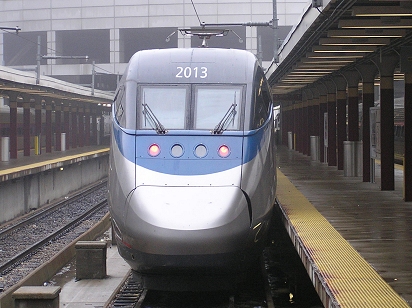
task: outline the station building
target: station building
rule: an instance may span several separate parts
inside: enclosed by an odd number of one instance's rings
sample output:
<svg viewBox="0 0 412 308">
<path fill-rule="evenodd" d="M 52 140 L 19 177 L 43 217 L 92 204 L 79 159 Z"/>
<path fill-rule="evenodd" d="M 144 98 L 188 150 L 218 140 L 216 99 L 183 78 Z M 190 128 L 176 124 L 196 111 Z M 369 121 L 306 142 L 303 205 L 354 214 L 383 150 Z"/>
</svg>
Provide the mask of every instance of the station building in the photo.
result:
<svg viewBox="0 0 412 308">
<path fill-rule="evenodd" d="M 155 48 L 196 47 L 202 43 L 198 38 L 183 35 L 178 29 L 184 28 L 199 27 L 200 23 L 211 24 L 225 24 L 230 31 L 225 38 L 212 38 L 208 43 L 210 47 L 235 48 L 249 50 L 260 57 L 264 66 L 268 67 L 273 57 L 274 36 L 272 28 L 267 26 L 253 27 L 236 25 L 249 22 L 260 23 L 270 22 L 273 18 L 273 1 L 275 1 L 277 10 L 279 44 L 286 37 L 293 25 L 297 24 L 303 11 L 310 3 L 306 0 L 191 0 L 170 1 L 164 0 L 94 0 L 87 1 L 77 0 L 68 1 L 57 0 L 2 0 L 0 4 L 0 27 L 18 27 L 22 29 L 17 34 L 11 30 L 4 30 L 0 38 L 0 57 L 2 65 L 25 71 L 35 71 L 40 59 L 40 74 L 54 77 L 66 81 L 87 86 L 102 90 L 114 91 L 119 77 L 123 72 L 129 59 L 136 51 Z M 72 56 L 89 58 L 66 59 Z"/>
</svg>

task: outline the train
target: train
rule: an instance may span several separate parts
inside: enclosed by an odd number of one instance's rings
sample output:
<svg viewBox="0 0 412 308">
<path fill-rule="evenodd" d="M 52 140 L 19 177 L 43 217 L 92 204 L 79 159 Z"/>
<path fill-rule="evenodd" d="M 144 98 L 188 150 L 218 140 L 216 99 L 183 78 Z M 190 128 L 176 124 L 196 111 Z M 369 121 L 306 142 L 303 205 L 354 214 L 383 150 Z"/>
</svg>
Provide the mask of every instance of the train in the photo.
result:
<svg viewBox="0 0 412 308">
<path fill-rule="evenodd" d="M 276 192 L 276 154 L 273 103 L 265 75 L 255 56 L 245 50 L 211 48 L 177 48 L 139 51 L 132 56 L 116 90 L 112 111 L 112 127 L 109 166 L 108 199 L 113 231 L 119 253 L 131 267 L 134 274 L 147 289 L 182 290 L 231 287 L 255 262 L 262 252 L 272 216 Z M 206 281 L 211 281 L 207 288 Z"/>
</svg>

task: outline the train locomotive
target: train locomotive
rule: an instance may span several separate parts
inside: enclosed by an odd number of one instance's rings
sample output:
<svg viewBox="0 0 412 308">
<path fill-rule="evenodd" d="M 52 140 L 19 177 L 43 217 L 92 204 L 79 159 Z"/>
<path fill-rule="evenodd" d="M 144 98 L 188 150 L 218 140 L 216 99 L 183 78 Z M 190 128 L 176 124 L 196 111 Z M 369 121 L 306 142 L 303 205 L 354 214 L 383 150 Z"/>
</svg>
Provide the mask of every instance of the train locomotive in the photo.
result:
<svg viewBox="0 0 412 308">
<path fill-rule="evenodd" d="M 276 190 L 275 144 L 273 106 L 269 88 L 263 71 L 253 54 L 242 50 L 210 48 L 195 48 L 191 49 L 168 49 L 139 51 L 132 57 L 116 91 L 112 112 L 112 125 L 108 197 L 113 228 L 119 252 L 148 288 L 165 288 L 164 277 L 189 277 L 216 276 L 243 272 L 261 253 L 272 214 Z"/>
</svg>

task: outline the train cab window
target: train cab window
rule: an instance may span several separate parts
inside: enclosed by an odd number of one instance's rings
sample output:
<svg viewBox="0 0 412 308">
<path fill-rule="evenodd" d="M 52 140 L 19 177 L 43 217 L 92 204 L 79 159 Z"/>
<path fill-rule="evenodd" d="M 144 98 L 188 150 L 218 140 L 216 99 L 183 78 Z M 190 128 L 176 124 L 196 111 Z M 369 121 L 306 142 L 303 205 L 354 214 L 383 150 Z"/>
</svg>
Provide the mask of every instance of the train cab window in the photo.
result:
<svg viewBox="0 0 412 308">
<path fill-rule="evenodd" d="M 253 129 L 261 127 L 266 121 L 270 114 L 271 104 L 270 91 L 263 73 L 260 69 L 257 73 L 254 83 L 254 95 L 255 105 L 253 123 Z"/>
<path fill-rule="evenodd" d="M 120 126 L 125 127 L 125 116 L 124 108 L 125 102 L 124 87 L 121 87 L 117 92 L 114 99 L 114 106 L 115 118 L 119 124 Z"/>
<path fill-rule="evenodd" d="M 167 130 L 185 129 L 186 117 L 186 105 L 188 93 L 188 88 L 185 86 L 144 86 L 141 88 L 140 101 L 140 129 L 154 129 L 159 132 L 164 132 Z"/>
<path fill-rule="evenodd" d="M 124 86 L 119 89 L 115 96 L 114 102 L 114 106 L 115 118 L 121 127 L 129 129 L 136 129 L 136 115 L 135 111 L 136 93 L 136 83 L 132 82 L 126 82 Z"/>
<path fill-rule="evenodd" d="M 218 86 L 197 86 L 195 90 L 195 98 L 196 104 L 194 118 L 194 129 L 205 130 L 210 130 L 214 133 L 219 134 L 226 130 L 240 130 L 240 114 L 242 98 L 243 88 L 239 86 L 222 87 Z"/>
</svg>

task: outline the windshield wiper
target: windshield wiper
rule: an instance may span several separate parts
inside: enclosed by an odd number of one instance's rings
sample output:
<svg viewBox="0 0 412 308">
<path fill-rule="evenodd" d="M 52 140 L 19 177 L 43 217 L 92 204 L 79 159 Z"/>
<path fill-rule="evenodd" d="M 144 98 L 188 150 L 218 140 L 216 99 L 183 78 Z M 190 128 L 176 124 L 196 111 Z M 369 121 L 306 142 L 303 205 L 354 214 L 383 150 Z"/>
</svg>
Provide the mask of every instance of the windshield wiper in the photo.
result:
<svg viewBox="0 0 412 308">
<path fill-rule="evenodd" d="M 223 117 L 215 127 L 211 133 L 214 134 L 222 134 L 224 130 L 226 130 L 230 122 L 232 120 L 234 125 L 234 120 L 237 113 L 236 108 L 237 104 L 236 103 L 236 94 L 235 92 L 234 98 L 234 102 L 232 103 L 227 111 Z"/>
<path fill-rule="evenodd" d="M 158 119 L 150 108 L 149 105 L 144 102 L 143 101 L 142 107 L 143 105 L 143 113 L 145 116 L 145 120 L 149 120 L 151 126 L 155 129 L 158 134 L 165 134 L 168 132 Z"/>
</svg>

